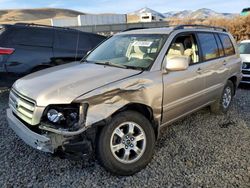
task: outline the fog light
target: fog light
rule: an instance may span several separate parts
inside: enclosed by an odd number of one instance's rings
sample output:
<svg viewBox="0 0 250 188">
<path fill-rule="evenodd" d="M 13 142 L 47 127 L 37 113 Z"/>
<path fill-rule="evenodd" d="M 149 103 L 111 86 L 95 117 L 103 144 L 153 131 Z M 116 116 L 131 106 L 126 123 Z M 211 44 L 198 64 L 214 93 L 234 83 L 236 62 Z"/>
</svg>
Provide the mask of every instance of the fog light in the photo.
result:
<svg viewBox="0 0 250 188">
<path fill-rule="evenodd" d="M 52 109 L 50 109 L 47 114 L 47 116 L 48 120 L 54 123 L 56 123 L 60 122 L 60 121 L 65 119 L 63 114 L 62 113 L 57 111 L 58 110 Z"/>
</svg>

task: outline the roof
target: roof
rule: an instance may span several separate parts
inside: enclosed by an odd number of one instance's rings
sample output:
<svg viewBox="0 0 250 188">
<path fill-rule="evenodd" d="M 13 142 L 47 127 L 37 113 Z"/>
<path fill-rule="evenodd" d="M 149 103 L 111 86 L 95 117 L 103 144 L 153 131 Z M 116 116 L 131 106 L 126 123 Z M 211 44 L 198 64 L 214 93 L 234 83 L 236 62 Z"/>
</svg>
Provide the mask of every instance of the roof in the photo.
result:
<svg viewBox="0 0 250 188">
<path fill-rule="evenodd" d="M 163 28 L 155 28 L 143 29 L 139 29 L 131 30 L 120 33 L 118 33 L 118 35 L 121 34 L 168 34 L 173 31 L 174 27 L 167 27 Z"/>
<path fill-rule="evenodd" d="M 60 27 L 45 25 L 29 23 L 17 23 L 15 24 L 0 24 L 0 26 L 8 27 L 21 28 L 26 28 L 28 27 L 38 29 L 58 30 L 62 30 L 72 32 L 77 32 L 89 34 L 99 36 L 103 36 L 95 33 L 83 31 L 73 28 L 64 27 Z"/>
<path fill-rule="evenodd" d="M 118 35 L 127 34 L 169 34 L 175 30 L 190 31 L 196 31 L 219 32 L 227 32 L 227 30 L 225 28 L 212 26 L 202 25 L 176 25 L 178 26 L 173 26 L 158 28 L 150 28 L 140 29 L 134 28 L 136 29 L 131 28 L 130 30 L 127 30 L 118 34 Z"/>
<path fill-rule="evenodd" d="M 63 27 L 57 27 L 46 25 L 33 24 L 25 23 L 18 23 L 14 24 L 1 24 L 1 26 L 10 27 L 27 27 L 38 28 L 53 29 L 66 30 L 75 31 L 77 30 L 69 28 Z"/>
</svg>

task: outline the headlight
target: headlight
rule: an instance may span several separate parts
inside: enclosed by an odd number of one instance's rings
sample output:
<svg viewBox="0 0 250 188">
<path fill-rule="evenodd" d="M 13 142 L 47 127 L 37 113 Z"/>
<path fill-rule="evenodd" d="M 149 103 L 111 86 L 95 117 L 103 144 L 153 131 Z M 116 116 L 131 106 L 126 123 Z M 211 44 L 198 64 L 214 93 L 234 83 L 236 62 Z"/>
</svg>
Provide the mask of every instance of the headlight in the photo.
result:
<svg viewBox="0 0 250 188">
<path fill-rule="evenodd" d="M 58 123 L 63 120 L 65 120 L 65 119 L 64 115 L 60 112 L 58 112 L 58 111 L 54 109 L 50 109 L 47 114 L 47 116 L 48 120 L 54 123 Z"/>
<path fill-rule="evenodd" d="M 42 122 L 52 125 L 58 126 L 64 128 L 68 128 L 76 126 L 77 123 L 78 125 L 79 117 L 79 113 L 80 105 L 78 104 L 71 104 L 67 105 L 52 105 L 48 106 L 46 111 L 44 113 Z"/>
</svg>

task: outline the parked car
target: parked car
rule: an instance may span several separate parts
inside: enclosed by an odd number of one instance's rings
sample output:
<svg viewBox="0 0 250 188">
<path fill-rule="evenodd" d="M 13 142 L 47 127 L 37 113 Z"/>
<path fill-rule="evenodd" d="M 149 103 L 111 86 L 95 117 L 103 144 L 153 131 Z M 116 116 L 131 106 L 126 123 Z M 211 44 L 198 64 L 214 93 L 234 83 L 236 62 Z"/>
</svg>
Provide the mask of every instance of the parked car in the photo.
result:
<svg viewBox="0 0 250 188">
<path fill-rule="evenodd" d="M 131 175 L 143 169 L 150 161 L 153 155 L 156 141 L 160 136 L 160 130 L 173 122 L 206 106 L 210 106 L 212 111 L 216 113 L 226 113 L 229 108 L 237 87 L 241 79 L 241 61 L 234 38 L 224 29 L 206 26 L 184 25 L 176 27 L 133 30 L 119 33 L 105 41 L 88 55 L 83 61 L 51 68 L 31 74 L 15 82 L 10 93 L 9 104 L 10 108 L 6 111 L 9 125 L 24 142 L 41 151 L 53 153 L 59 150 L 73 155 L 81 153 L 85 155 L 95 152 L 97 157 L 103 166 L 110 172 L 121 175 Z"/>
<path fill-rule="evenodd" d="M 13 25 L 0 25 L 0 76 L 1 84 L 13 83 L 17 78 L 42 69 L 78 60 L 84 57 L 88 51 L 92 49 L 105 39 L 105 37 L 96 34 L 78 31 L 73 29 L 38 25 L 32 24 L 24 24 L 21 23 Z"/>
<path fill-rule="evenodd" d="M 249 85 L 250 81 L 250 40 L 243 40 L 245 41 L 241 41 L 241 43 L 239 45 L 239 49 L 240 55 L 242 59 L 242 69 L 243 77 L 241 81 L 243 83 L 248 83 Z"/>
</svg>

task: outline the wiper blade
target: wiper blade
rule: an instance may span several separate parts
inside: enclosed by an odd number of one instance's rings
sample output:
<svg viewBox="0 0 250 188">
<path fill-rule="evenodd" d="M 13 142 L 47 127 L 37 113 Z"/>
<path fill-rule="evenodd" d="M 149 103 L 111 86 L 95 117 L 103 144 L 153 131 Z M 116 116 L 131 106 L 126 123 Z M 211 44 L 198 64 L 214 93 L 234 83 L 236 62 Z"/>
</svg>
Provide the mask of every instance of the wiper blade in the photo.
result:
<svg viewBox="0 0 250 188">
<path fill-rule="evenodd" d="M 142 70 L 142 71 L 146 69 L 142 67 L 131 66 L 129 65 L 123 65 L 128 69 L 133 69 L 138 70 Z"/>
<path fill-rule="evenodd" d="M 127 67 L 123 65 L 117 64 L 110 62 L 93 62 L 96 64 L 105 65 L 117 67 L 122 68 L 127 68 Z"/>
<path fill-rule="evenodd" d="M 110 62 L 109 61 L 105 62 L 100 62 L 90 61 L 86 60 L 85 62 L 90 63 L 92 63 L 100 65 L 106 65 L 116 67 L 127 69 L 141 70 L 143 71 L 146 69 L 142 67 L 138 67 L 127 65 L 123 65 Z"/>
</svg>

